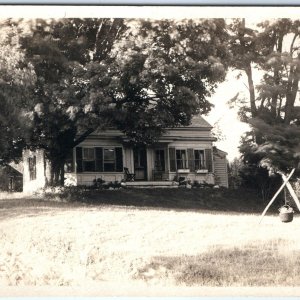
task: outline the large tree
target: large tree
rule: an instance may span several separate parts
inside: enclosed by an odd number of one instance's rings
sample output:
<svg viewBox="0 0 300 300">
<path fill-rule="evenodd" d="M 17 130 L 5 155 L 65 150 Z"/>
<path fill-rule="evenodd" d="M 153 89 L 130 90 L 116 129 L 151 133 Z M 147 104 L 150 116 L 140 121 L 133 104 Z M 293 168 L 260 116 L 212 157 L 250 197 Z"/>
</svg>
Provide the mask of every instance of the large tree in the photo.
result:
<svg viewBox="0 0 300 300">
<path fill-rule="evenodd" d="M 240 113 L 242 119 L 251 125 L 252 130 L 244 140 L 241 146 L 241 150 L 245 160 L 249 164 L 259 164 L 273 171 L 286 171 L 298 165 L 300 150 L 300 118 L 298 102 L 299 94 L 298 85 L 300 77 L 300 20 L 280 19 L 258 23 L 256 29 L 247 28 L 244 20 L 236 20 L 232 25 L 231 50 L 235 58 L 232 64 L 235 68 L 243 71 L 247 78 L 249 91 L 249 101 L 244 101 Z M 262 75 L 261 81 L 255 85 L 253 77 L 254 70 Z"/>
<path fill-rule="evenodd" d="M 22 156 L 22 150 L 26 143 L 25 139 L 30 125 L 27 121 L 25 113 L 24 105 L 30 96 L 35 79 L 35 74 L 32 65 L 26 62 L 24 53 L 20 46 L 20 32 L 12 20 L 5 20 L 0 23 L 0 164 L 5 164 L 13 160 L 18 161 Z"/>
<path fill-rule="evenodd" d="M 182 22 L 111 19 L 63 19 L 61 20 L 31 20 L 31 33 L 21 40 L 28 62 L 33 65 L 36 76 L 36 80 L 33 98 L 28 104 L 32 110 L 31 120 L 34 124 L 29 145 L 33 148 L 43 148 L 51 165 L 51 177 L 48 183 L 52 185 L 63 184 L 64 178 L 63 164 L 71 149 L 80 143 L 93 131 L 113 126 L 123 131 L 133 144 L 151 144 L 162 134 L 164 128 L 188 124 L 195 113 L 206 113 L 211 109 L 211 105 L 207 99 L 213 92 L 218 82 L 224 80 L 227 64 L 227 50 L 226 46 L 227 36 L 224 19 L 190 21 L 186 20 Z"/>
<path fill-rule="evenodd" d="M 117 126 L 122 130 L 136 143 L 151 143 L 161 135 L 165 128 L 181 125 L 187 125 L 195 113 L 207 114 L 212 106 L 208 100 L 218 83 L 224 80 L 227 67 L 228 52 L 226 46 L 228 36 L 223 19 L 204 20 L 193 20 L 176 21 L 164 20 L 158 21 L 134 20 L 127 25 L 132 27 L 121 41 L 115 45 L 114 52 L 116 59 L 117 73 L 123 74 L 119 77 L 115 76 L 118 88 L 113 95 L 118 113 Z"/>
<path fill-rule="evenodd" d="M 45 150 L 46 157 L 50 164 L 51 175 L 48 179 L 50 185 L 64 184 L 64 163 L 73 148 L 97 128 L 106 126 L 106 113 L 109 108 L 109 102 L 105 96 L 106 90 L 109 85 L 109 63 L 108 55 L 114 42 L 126 27 L 121 19 L 116 20 L 98 19 L 68 19 L 54 20 L 30 20 L 30 32 L 21 41 L 26 54 L 26 59 L 33 65 L 36 76 L 35 88 L 31 99 L 27 105 L 27 109 L 32 112 L 30 117 L 33 125 L 28 143 L 29 147 L 33 149 L 40 148 Z"/>
</svg>

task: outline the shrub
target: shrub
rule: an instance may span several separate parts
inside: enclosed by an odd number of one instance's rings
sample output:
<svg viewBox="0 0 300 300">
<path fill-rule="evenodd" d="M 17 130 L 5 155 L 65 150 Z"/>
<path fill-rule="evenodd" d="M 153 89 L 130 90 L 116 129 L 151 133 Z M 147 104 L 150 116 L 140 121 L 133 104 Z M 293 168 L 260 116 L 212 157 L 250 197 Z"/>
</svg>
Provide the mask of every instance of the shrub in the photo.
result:
<svg viewBox="0 0 300 300">
<path fill-rule="evenodd" d="M 102 179 L 102 178 L 98 178 L 93 180 L 93 186 L 91 187 L 98 189 L 102 189 L 104 188 L 105 180 Z"/>
<path fill-rule="evenodd" d="M 202 182 L 200 182 L 196 180 L 192 183 L 192 187 L 195 188 L 212 188 L 216 185 L 213 184 L 210 184 L 204 181 Z"/>
<path fill-rule="evenodd" d="M 65 187 L 48 187 L 41 189 L 35 193 L 36 196 L 41 197 L 46 200 L 49 200 L 63 202 L 73 201 L 80 200 L 84 200 L 87 190 L 93 189 L 91 188 L 93 187 L 81 186 L 67 186 Z"/>
<path fill-rule="evenodd" d="M 35 193 L 36 196 L 44 199 L 49 200 L 61 202 L 78 201 L 84 201 L 89 198 L 92 191 L 97 191 L 106 189 L 113 189 L 113 190 L 122 188 L 122 182 L 116 181 L 112 182 L 106 182 L 100 178 L 93 180 L 93 185 L 89 186 L 83 185 L 75 186 L 53 187 L 48 187 L 41 189 Z"/>
</svg>

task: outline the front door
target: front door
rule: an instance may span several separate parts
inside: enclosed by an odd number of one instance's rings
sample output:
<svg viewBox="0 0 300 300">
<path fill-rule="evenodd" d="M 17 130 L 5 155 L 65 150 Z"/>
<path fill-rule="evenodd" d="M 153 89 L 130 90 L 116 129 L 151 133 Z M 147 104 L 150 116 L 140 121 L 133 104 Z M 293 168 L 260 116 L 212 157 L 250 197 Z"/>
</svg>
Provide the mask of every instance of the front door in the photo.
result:
<svg viewBox="0 0 300 300">
<path fill-rule="evenodd" d="M 155 166 L 154 171 L 159 171 L 164 172 L 165 170 L 165 150 L 163 149 L 155 149 L 155 159 L 154 164 Z"/>
<path fill-rule="evenodd" d="M 138 180 L 147 180 L 147 157 L 146 148 L 138 148 L 134 149 L 134 167 L 135 179 Z"/>
</svg>

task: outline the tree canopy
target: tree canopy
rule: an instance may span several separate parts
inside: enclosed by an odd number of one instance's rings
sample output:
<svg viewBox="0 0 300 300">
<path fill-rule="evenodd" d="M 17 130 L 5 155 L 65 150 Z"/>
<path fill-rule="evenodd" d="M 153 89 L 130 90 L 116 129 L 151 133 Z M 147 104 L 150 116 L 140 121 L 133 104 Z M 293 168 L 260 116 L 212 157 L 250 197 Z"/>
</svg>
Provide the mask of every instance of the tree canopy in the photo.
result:
<svg viewBox="0 0 300 300">
<path fill-rule="evenodd" d="M 5 164 L 12 160 L 18 160 L 21 156 L 23 147 L 26 145 L 26 128 L 30 125 L 26 117 L 25 103 L 31 95 L 30 90 L 35 79 L 35 74 L 32 66 L 26 61 L 24 53 L 21 49 L 20 44 L 20 32 L 9 19 L 0 23 L 0 108 L 0 164 Z"/>
<path fill-rule="evenodd" d="M 266 21 L 257 25 L 257 29 L 250 29 L 245 26 L 245 20 L 236 20 L 231 26 L 231 50 L 235 58 L 232 64 L 234 68 L 241 70 L 247 75 L 249 91 L 249 101 L 244 101 L 240 113 L 241 119 L 248 123 L 252 126 L 252 130 L 242 142 L 241 151 L 247 163 L 259 164 L 275 171 L 285 171 L 298 166 L 300 154 L 300 133 L 299 94 L 298 86 L 300 75 L 300 20 L 277 19 L 270 21 Z M 253 74 L 254 69 L 262 75 L 260 83 L 254 85 Z"/>
<path fill-rule="evenodd" d="M 31 149 L 42 148 L 51 164 L 51 173 L 50 184 L 63 184 L 64 177 L 63 164 L 71 149 L 77 145 L 95 130 L 103 130 L 112 126 L 124 132 L 132 144 L 151 144 L 163 133 L 164 128 L 188 124 L 195 113 L 209 113 L 211 106 L 208 98 L 214 91 L 218 83 L 224 80 L 228 62 L 228 52 L 226 46 L 227 35 L 225 21 L 221 19 L 185 20 L 180 21 L 168 20 L 154 21 L 150 20 L 98 19 L 58 19 L 42 20 L 37 19 L 28 21 L 16 20 L 10 23 L 10 27 L 18 29 L 20 46 L 17 50 L 23 55 L 21 60 L 30 70 L 33 79 L 25 91 L 31 95 L 24 98 L 21 111 L 26 111 L 31 122 L 27 144 Z"/>
<path fill-rule="evenodd" d="M 241 99 L 237 96 L 233 101 L 241 101 L 240 118 L 252 126 L 252 131 L 242 140 L 241 151 L 246 163 L 264 165 L 275 170 L 287 170 L 297 165 L 299 161 L 300 113 L 298 84 L 300 75 L 299 50 L 299 20 L 279 19 L 263 22 L 252 28 L 247 28 L 245 20 L 230 20 L 228 25 L 221 19 L 175 20 L 108 19 L 36 19 L 32 20 L 5 20 L 1 25 L 0 58 L 1 62 L 0 85 L 1 109 L 0 148 L 3 161 L 19 156 L 25 144 L 32 149 L 43 148 L 52 167 L 50 183 L 63 183 L 63 163 L 71 150 L 94 131 L 114 127 L 124 132 L 132 145 L 151 144 L 164 132 L 165 128 L 189 124 L 192 116 L 197 113 L 207 114 L 212 108 L 209 98 L 219 83 L 223 81 L 229 66 L 239 70 L 246 75 L 249 89 L 249 99 Z M 261 83 L 255 84 L 252 74 L 258 71 L 262 76 Z"/>
<path fill-rule="evenodd" d="M 130 29 L 123 38 L 116 43 L 113 54 L 116 59 L 116 72 L 113 76 L 118 88 L 111 94 L 116 107 L 117 116 L 116 121 L 117 127 L 123 131 L 136 143 L 151 143 L 162 133 L 165 128 L 189 124 L 192 116 L 197 113 L 207 114 L 211 108 L 211 104 L 208 100 L 218 83 L 224 80 L 226 74 L 228 54 L 226 47 L 227 34 L 224 19 L 202 20 L 195 21 L 187 20 L 179 22 L 167 20 L 158 21 L 136 20 L 129 23 Z"/>
</svg>

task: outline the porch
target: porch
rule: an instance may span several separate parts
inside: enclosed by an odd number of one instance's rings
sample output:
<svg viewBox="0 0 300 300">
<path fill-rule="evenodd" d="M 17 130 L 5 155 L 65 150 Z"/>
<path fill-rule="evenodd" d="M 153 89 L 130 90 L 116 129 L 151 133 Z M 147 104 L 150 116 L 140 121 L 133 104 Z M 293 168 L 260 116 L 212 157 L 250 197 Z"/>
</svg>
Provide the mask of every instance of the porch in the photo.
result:
<svg viewBox="0 0 300 300">
<path fill-rule="evenodd" d="M 74 149 L 70 165 L 70 173 L 66 168 L 65 173 L 68 184 L 73 185 L 92 185 L 94 181 L 100 178 L 106 182 L 125 181 L 128 186 L 146 187 L 157 186 L 173 186 L 172 182 L 180 180 L 181 177 L 187 180 L 214 183 L 212 164 L 212 150 L 203 145 L 201 149 L 197 148 L 197 144 L 184 145 L 177 142 L 176 144 L 158 143 L 150 147 L 131 148 L 118 145 L 109 145 L 111 146 L 100 145 L 94 146 L 88 145 Z"/>
</svg>

